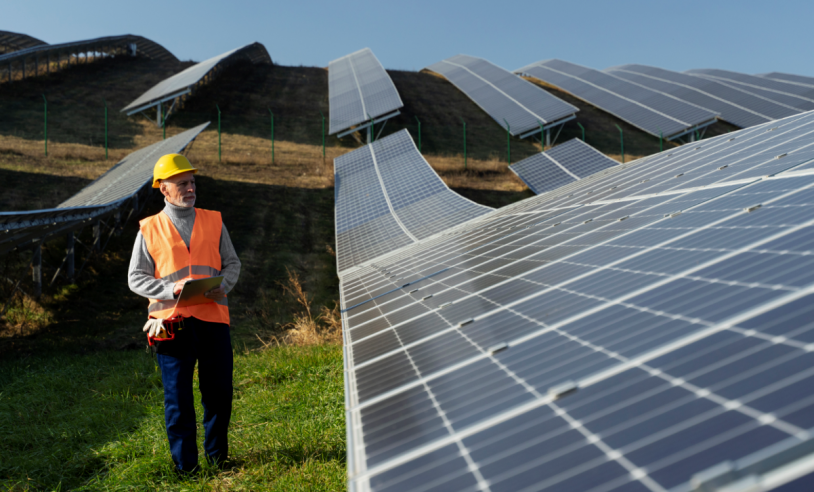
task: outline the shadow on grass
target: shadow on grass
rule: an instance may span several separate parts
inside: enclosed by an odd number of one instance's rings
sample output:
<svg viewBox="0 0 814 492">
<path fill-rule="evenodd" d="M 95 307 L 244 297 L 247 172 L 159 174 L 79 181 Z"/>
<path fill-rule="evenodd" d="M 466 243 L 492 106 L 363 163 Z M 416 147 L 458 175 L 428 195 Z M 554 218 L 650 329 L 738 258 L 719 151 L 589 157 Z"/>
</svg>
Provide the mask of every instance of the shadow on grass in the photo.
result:
<svg viewBox="0 0 814 492">
<path fill-rule="evenodd" d="M 0 169 L 0 183 L 3 183 L 3 191 L 0 195 L 0 212 L 34 210 L 53 207 L 71 197 L 92 181 L 78 177 L 69 177 Z"/>
</svg>

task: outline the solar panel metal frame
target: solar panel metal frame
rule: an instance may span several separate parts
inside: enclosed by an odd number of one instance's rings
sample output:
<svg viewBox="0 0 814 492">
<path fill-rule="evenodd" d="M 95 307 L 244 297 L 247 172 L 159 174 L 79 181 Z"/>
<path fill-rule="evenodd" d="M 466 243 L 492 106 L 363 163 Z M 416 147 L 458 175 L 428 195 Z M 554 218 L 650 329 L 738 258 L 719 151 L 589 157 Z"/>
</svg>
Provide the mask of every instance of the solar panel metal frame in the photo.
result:
<svg viewBox="0 0 814 492">
<path fill-rule="evenodd" d="M 510 170 L 516 174 L 535 194 L 539 195 L 560 187 L 549 183 L 538 173 L 539 166 L 553 165 L 571 179 L 561 179 L 557 182 L 569 182 L 578 181 L 596 173 L 605 171 L 619 164 L 618 162 L 606 156 L 580 139 L 574 138 L 548 150 L 531 156 L 509 166 Z"/>
<path fill-rule="evenodd" d="M 720 113 L 719 118 L 741 128 L 745 128 L 795 114 L 800 112 L 766 98 L 721 83 L 715 80 L 693 76 L 656 67 L 636 64 L 629 64 L 605 69 L 605 72 L 609 73 L 635 84 L 685 100 L 690 103 L 698 105 Z"/>
<path fill-rule="evenodd" d="M 513 385 L 519 388 L 528 377 L 519 372 L 518 357 L 544 362 L 556 355 L 543 356 L 523 350 L 523 343 L 542 340 L 536 347 L 553 345 L 540 335 L 528 335 L 508 343 L 489 345 L 482 337 L 491 332 L 487 316 L 497 318 L 491 328 L 498 341 L 512 339 L 500 332 L 511 328 L 509 321 L 502 321 L 497 310 L 491 314 L 473 302 L 496 298 L 488 293 L 496 284 L 477 284 L 471 291 L 463 287 L 466 283 L 448 283 L 447 293 L 457 289 L 465 289 L 451 298 L 432 286 L 435 281 L 421 273 L 435 268 L 447 267 L 433 278 L 449 275 L 457 260 L 465 270 L 478 255 L 494 259 L 513 243 L 526 249 L 531 243 L 523 239 L 531 235 L 549 231 L 551 237 L 570 234 L 564 243 L 582 244 L 583 246 L 563 256 L 551 255 L 550 264 L 530 270 L 518 270 L 507 281 L 546 269 L 547 275 L 535 277 L 548 286 L 571 285 L 567 288 L 576 291 L 604 286 L 595 279 L 576 284 L 583 276 L 578 272 L 558 277 L 556 266 L 564 261 L 574 265 L 582 263 L 599 265 L 593 275 L 609 273 L 614 269 L 623 274 L 630 259 L 639 256 L 623 249 L 636 245 L 643 254 L 659 246 L 664 252 L 676 256 L 672 249 L 695 251 L 694 243 L 702 244 L 709 253 L 706 259 L 696 257 L 670 260 L 678 262 L 662 281 L 657 278 L 627 288 L 624 281 L 611 282 L 606 289 L 614 291 L 606 308 L 620 305 L 621 301 L 647 307 L 649 305 L 638 292 L 651 292 L 662 284 L 679 286 L 674 281 L 699 277 L 691 282 L 702 282 L 704 273 L 731 260 L 748 259 L 746 254 L 760 250 L 761 256 L 777 249 L 774 258 L 783 259 L 784 271 L 794 272 L 801 279 L 795 283 L 790 278 L 773 288 L 794 284 L 794 288 L 759 298 L 744 295 L 724 297 L 739 309 L 726 314 L 728 304 L 712 303 L 705 291 L 686 287 L 681 292 L 693 293 L 697 301 L 686 305 L 698 312 L 697 304 L 705 302 L 722 314 L 716 319 L 699 313 L 701 320 L 710 319 L 718 329 L 752 338 L 770 348 L 774 343 L 797 348 L 796 355 L 809 353 L 814 344 L 774 336 L 758 328 L 747 330 L 738 327 L 762 313 L 773 313 L 777 308 L 814 297 L 814 268 L 803 267 L 797 256 L 776 256 L 794 246 L 779 240 L 805 232 L 802 252 L 814 249 L 814 221 L 807 211 L 814 205 L 814 112 L 694 143 L 616 167 L 599 177 L 597 174 L 546 195 L 538 196 L 497 210 L 436 237 L 374 261 L 350 275 L 341 275 L 346 387 L 349 490 L 394 490 L 397 487 L 435 487 L 440 490 L 458 490 L 468 476 L 468 490 L 488 489 L 494 477 L 500 477 L 499 488 L 520 489 L 516 482 L 513 486 L 507 481 L 515 476 L 502 473 L 508 467 L 517 466 L 511 456 L 519 456 L 527 463 L 528 457 L 539 456 L 543 449 L 553 456 L 567 455 L 564 440 L 559 448 L 540 439 L 540 447 L 500 454 L 510 461 L 498 467 L 493 462 L 482 476 L 484 468 L 502 449 L 493 445 L 508 433 L 518 435 L 518 445 L 544 435 L 545 429 L 518 427 L 523 421 L 517 420 L 547 406 L 556 410 L 557 427 L 551 427 L 549 433 L 559 428 L 574 434 L 583 450 L 595 447 L 605 451 L 591 464 L 590 458 L 572 459 L 552 468 L 527 465 L 525 469 L 550 475 L 566 470 L 580 471 L 572 476 L 598 476 L 585 472 L 596 470 L 601 476 L 618 476 L 621 481 L 605 483 L 604 491 L 627 483 L 650 484 L 650 490 L 710 490 L 759 472 L 761 475 L 778 470 L 777 466 L 805 455 L 810 469 L 814 468 L 814 435 L 807 431 L 798 438 L 794 433 L 783 442 L 752 440 L 753 444 L 730 450 L 729 456 L 741 456 L 731 464 L 717 466 L 726 457 L 705 456 L 705 461 L 691 464 L 694 474 L 669 479 L 673 482 L 661 484 L 650 478 L 651 452 L 628 458 L 619 445 L 608 445 L 585 414 L 571 414 L 575 406 L 592 397 L 604 412 L 612 402 L 610 397 L 621 390 L 604 383 L 643 368 L 650 372 L 641 377 L 665 382 L 661 387 L 674 387 L 695 399 L 710 402 L 713 408 L 726 408 L 731 420 L 746 415 L 747 422 L 760 422 L 772 429 L 784 426 L 785 413 L 774 417 L 755 411 L 750 400 L 740 403 L 731 399 L 738 396 L 721 397 L 712 385 L 708 391 L 701 381 L 700 387 L 690 384 L 695 378 L 674 376 L 675 370 L 659 370 L 647 365 L 662 355 L 708 338 L 717 331 L 681 332 L 682 344 L 671 343 L 669 339 L 645 349 L 633 362 L 587 372 L 580 378 L 566 384 L 550 386 L 547 392 L 535 383 L 533 389 L 542 393 L 535 400 L 507 400 L 494 390 Z M 359 462 L 366 459 L 361 438 L 362 416 L 356 378 L 359 376 L 354 362 L 361 341 L 377 336 L 378 349 L 372 353 L 387 356 L 388 338 L 366 330 L 361 338 L 351 332 L 361 329 L 358 323 L 349 326 L 350 318 L 362 316 L 363 326 L 374 318 L 364 316 L 364 311 L 355 314 L 347 311 L 349 302 L 356 302 L 355 308 L 378 313 L 379 319 L 387 318 L 396 337 L 411 336 L 407 341 L 398 341 L 395 347 L 414 347 L 403 350 L 409 360 L 405 370 L 412 364 L 420 378 L 412 385 L 416 391 L 395 380 L 399 392 L 387 391 L 387 385 L 362 402 L 365 409 L 386 408 L 389 413 L 381 413 L 375 424 L 392 435 L 388 440 L 375 441 L 379 450 L 384 443 L 402 444 L 417 433 L 428 433 L 439 427 L 438 438 L 433 435 L 411 447 L 395 448 L 374 464 Z M 494 382 L 496 386 L 487 391 L 475 382 L 491 377 L 487 367 L 456 359 L 454 346 L 442 343 L 443 333 L 460 333 L 476 340 L 490 355 L 478 356 L 487 363 L 491 359 L 511 376 Z M 444 332 L 415 333 L 419 326 L 397 316 L 398 312 L 423 303 L 428 304 L 429 310 L 413 316 L 441 316 L 436 323 Z M 610 358 L 626 354 L 624 347 L 609 345 L 612 339 L 605 342 L 591 342 L 588 333 L 570 332 L 586 348 Z M 751 283 L 749 288 L 733 280 L 745 277 L 727 277 L 725 271 L 710 273 L 703 282 L 716 282 L 719 289 L 766 289 Z M 777 275 L 772 263 L 761 264 L 756 258 L 737 268 L 739 275 L 763 276 L 763 282 L 773 282 L 764 272 L 768 268 Z M 546 309 L 539 291 L 506 297 L 514 306 L 528 298 L 524 305 Z M 398 375 L 368 356 L 365 371 L 381 379 Z M 427 364 L 427 350 L 432 348 L 448 368 L 431 369 L 423 375 L 416 364 Z M 408 420 L 398 420 L 396 410 L 427 409 L 427 416 L 439 414 L 445 423 L 431 424 L 423 414 L 408 414 Z M 650 308 L 648 316 L 666 316 L 684 312 L 675 310 L 676 302 Z M 621 247 L 619 256 L 609 256 L 598 251 L 615 242 Z M 616 475 L 598 471 L 600 464 L 623 465 Z M 482 413 L 480 419 L 464 420 L 459 429 L 455 421 L 462 421 L 461 412 Z M 796 370 L 788 374 L 814 377 L 812 365 L 801 366 L 802 373 Z M 814 393 L 809 388 L 804 395 L 809 409 L 814 404 Z M 720 243 L 740 229 L 739 241 Z M 591 305 L 573 307 L 584 318 Z M 562 241 L 555 241 L 542 254 L 550 255 Z M 651 266 L 637 268 L 644 272 L 659 264 L 658 257 L 649 262 Z M 509 409 L 484 412 L 482 404 Z M 434 341 L 419 352 L 418 345 L 431 337 Z M 718 424 L 719 430 L 710 431 L 713 437 L 730 428 Z M 670 457 L 683 450 L 667 444 Z M 559 485 L 568 490 L 583 490 L 589 487 Z M 620 239 L 637 234 L 642 238 L 634 242 Z M 804 303 L 805 313 L 812 313 L 811 301 Z M 461 370 L 471 366 L 473 373 L 467 377 Z M 643 429 L 645 438 L 659 429 Z M 637 218 L 639 212 L 648 212 L 650 219 Z M 412 304 L 398 303 L 414 294 Z M 420 300 L 424 293 L 435 293 L 433 298 Z M 480 269 L 476 272 L 485 277 L 491 269 Z M 752 392 L 754 384 L 748 384 L 741 391 Z M 560 330 L 567 326 L 564 321 L 552 327 Z M 699 349 L 685 349 L 693 358 Z M 457 415 L 450 414 L 453 397 Z M 627 415 L 626 406 L 613 411 Z M 538 327 L 539 334 L 554 331 Z M 591 468 L 578 468 L 577 464 L 591 464 Z M 465 392 L 476 399 L 463 400 Z M 721 224 L 719 229 L 709 229 L 711 224 Z M 639 233 L 652 231 L 653 236 L 643 236 Z M 637 394 L 622 395 L 629 401 Z M 776 379 L 770 378 L 761 385 L 771 384 Z M 677 416 L 679 423 L 690 417 Z M 726 245 L 719 253 L 716 244 Z M 691 370 L 697 365 L 688 358 Z M 497 264 L 497 270 L 511 265 Z M 389 357 L 403 353 L 400 348 Z M 753 426 L 740 431 L 743 436 Z M 777 222 L 776 229 L 765 229 Z M 596 333 L 605 333 L 604 325 Z M 598 250 L 591 260 L 591 250 Z M 427 407 L 417 406 L 427 400 Z M 512 258 L 519 264 L 521 256 Z M 664 298 L 671 301 L 674 293 Z M 548 327 L 559 318 L 547 322 Z M 394 432 L 401 432 L 397 441 Z M 630 324 L 622 317 L 620 323 Z M 452 378 L 459 373 L 463 379 Z M 716 364 L 720 357 L 711 358 Z M 369 480 L 381 477 L 376 483 Z M 590 343 L 599 343 L 591 349 Z M 596 320 L 587 323 L 592 327 Z M 783 313 L 771 317 L 774 320 Z"/>
<path fill-rule="evenodd" d="M 148 90 L 126 106 L 120 110 L 128 115 L 135 114 L 157 106 L 165 102 L 179 97 L 192 95 L 195 89 L 201 84 L 207 76 L 240 60 L 247 60 L 254 64 L 272 64 L 272 60 L 263 44 L 255 42 L 229 51 L 201 62 L 163 80 Z"/>
<path fill-rule="evenodd" d="M 390 77 L 373 52 L 368 47 L 329 62 L 329 136 L 339 133 L 338 138 L 342 138 L 348 134 L 366 128 L 371 125 L 399 115 L 398 109 L 403 108 L 403 103 L 397 90 Z M 347 115 L 347 107 L 358 105 L 358 113 Z M 340 99 L 349 99 L 341 103 Z"/>
<path fill-rule="evenodd" d="M 718 113 L 678 99 L 674 97 L 643 88 L 611 74 L 561 60 L 553 59 L 534 62 L 513 72 L 540 80 L 555 86 L 559 86 L 547 79 L 546 71 L 554 72 L 565 80 L 592 87 L 592 89 L 579 91 L 579 87 L 571 85 L 566 89 L 560 81 L 560 88 L 580 99 L 603 110 L 652 135 L 659 137 L 661 131 L 666 139 L 673 140 L 696 132 L 716 122 Z M 604 82 L 610 82 L 636 95 L 637 101 L 623 95 L 614 88 L 599 85 L 584 78 L 586 73 L 594 77 L 604 77 Z M 620 101 L 631 103 L 625 108 L 632 108 L 635 112 L 625 116 L 609 107 Z M 684 116 L 667 114 L 668 109 L 673 111 L 690 112 L 688 121 L 681 120 Z M 572 72 L 581 71 L 580 76 L 559 70 L 566 69 Z M 654 108 L 651 101 L 659 101 L 660 109 Z M 653 121 L 654 118 L 660 119 L 665 128 Z M 600 97 L 593 97 L 592 92 L 597 90 Z M 560 66 L 555 69 L 552 65 Z"/>
<path fill-rule="evenodd" d="M 467 55 L 456 55 L 424 68 L 443 76 L 454 85 L 504 129 L 508 129 L 511 135 L 524 138 L 560 125 L 575 118 L 579 109 L 516 75 L 484 59 Z M 500 77 L 504 83 L 498 86 L 495 77 Z M 533 116 L 529 122 L 528 114 Z M 464 71 L 457 73 L 456 68 Z M 506 85 L 507 79 L 511 84 Z M 493 100 L 497 95 L 498 101 Z"/>
<path fill-rule="evenodd" d="M 0 212 L 0 255 L 36 240 L 39 241 L 85 222 L 113 212 L 129 201 L 146 187 L 151 187 L 154 164 L 161 155 L 181 152 L 210 124 L 208 122 L 131 153 L 76 194 L 54 208 L 28 211 Z"/>
</svg>

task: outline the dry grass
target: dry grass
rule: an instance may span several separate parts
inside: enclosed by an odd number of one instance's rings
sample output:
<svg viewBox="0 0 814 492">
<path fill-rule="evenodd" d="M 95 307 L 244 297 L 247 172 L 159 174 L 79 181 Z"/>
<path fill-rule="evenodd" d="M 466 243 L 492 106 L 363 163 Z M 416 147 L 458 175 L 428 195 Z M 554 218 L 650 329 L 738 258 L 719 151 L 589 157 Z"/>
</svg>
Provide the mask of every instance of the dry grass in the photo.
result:
<svg viewBox="0 0 814 492">
<path fill-rule="evenodd" d="M 332 310 L 323 304 L 320 309 L 320 313 L 315 316 L 312 312 L 313 298 L 305 289 L 298 273 L 294 270 L 286 268 L 288 277 L 286 282 L 277 282 L 286 296 L 286 303 L 293 312 L 293 321 L 285 323 L 280 322 L 279 311 L 275 316 L 263 308 L 257 313 L 261 322 L 272 329 L 276 334 L 267 335 L 269 341 L 264 341 L 258 334 L 257 337 L 263 344 L 265 348 L 277 345 L 309 346 L 327 344 L 342 344 L 342 333 L 341 316 L 337 302 Z"/>
</svg>

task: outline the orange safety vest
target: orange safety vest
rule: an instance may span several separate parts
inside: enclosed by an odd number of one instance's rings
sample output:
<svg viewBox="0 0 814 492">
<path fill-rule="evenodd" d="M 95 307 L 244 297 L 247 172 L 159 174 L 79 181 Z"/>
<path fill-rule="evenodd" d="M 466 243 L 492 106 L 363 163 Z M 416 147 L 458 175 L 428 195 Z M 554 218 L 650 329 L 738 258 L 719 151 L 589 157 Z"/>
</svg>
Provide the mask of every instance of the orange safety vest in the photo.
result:
<svg viewBox="0 0 814 492">
<path fill-rule="evenodd" d="M 205 278 L 219 275 L 221 268 L 220 241 L 222 230 L 222 218 L 220 212 L 200 209 L 196 209 L 189 250 L 170 219 L 163 211 L 140 221 L 140 229 L 145 240 L 148 251 L 155 263 L 155 278 L 174 282 L 190 276 L 194 278 Z M 149 299 L 148 318 L 168 319 L 180 314 L 183 318 L 194 317 L 204 321 L 229 324 L 230 320 L 227 300 L 225 298 L 219 301 L 174 309 L 177 301 Z"/>
</svg>

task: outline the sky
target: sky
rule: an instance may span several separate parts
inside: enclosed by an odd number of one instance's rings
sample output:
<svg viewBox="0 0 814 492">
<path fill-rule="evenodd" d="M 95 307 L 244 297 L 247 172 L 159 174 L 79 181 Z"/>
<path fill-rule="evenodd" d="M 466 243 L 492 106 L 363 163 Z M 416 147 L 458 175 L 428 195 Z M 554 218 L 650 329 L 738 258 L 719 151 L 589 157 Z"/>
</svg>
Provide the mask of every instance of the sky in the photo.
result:
<svg viewBox="0 0 814 492">
<path fill-rule="evenodd" d="M 699 1 L 623 0 L 538 1 L 517 0 L 377 0 L 335 1 L 163 0 L 77 0 L 73 1 L 7 0 L 0 9 L 0 29 L 28 34 L 53 44 L 118 34 L 138 34 L 159 43 L 183 60 L 200 61 L 254 41 L 264 44 L 276 65 L 327 66 L 331 60 L 369 46 L 387 69 L 417 70 L 459 53 L 482 57 L 511 71 L 538 60 L 557 58 L 598 69 L 629 63 L 646 64 L 679 71 L 695 68 L 717 68 L 750 73 L 777 71 L 814 76 L 812 24 L 814 17 L 814 1 L 710 0 Z"/>
</svg>

